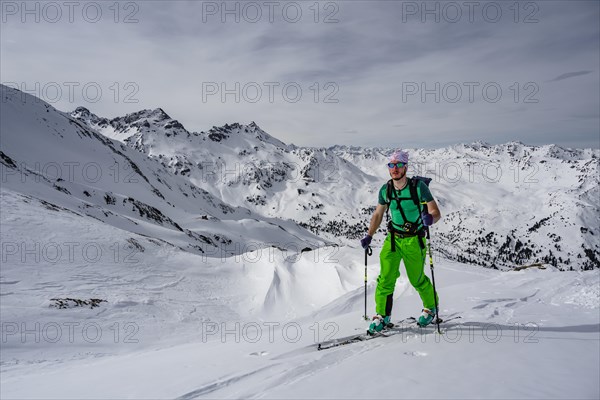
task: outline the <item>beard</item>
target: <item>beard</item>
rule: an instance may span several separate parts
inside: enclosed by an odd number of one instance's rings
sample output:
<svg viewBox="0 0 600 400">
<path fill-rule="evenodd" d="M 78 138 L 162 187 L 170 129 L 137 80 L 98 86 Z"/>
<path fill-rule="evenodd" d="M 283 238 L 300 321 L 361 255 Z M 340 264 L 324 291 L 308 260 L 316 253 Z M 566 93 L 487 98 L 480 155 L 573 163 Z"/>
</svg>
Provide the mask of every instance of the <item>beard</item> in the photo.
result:
<svg viewBox="0 0 600 400">
<path fill-rule="evenodd" d="M 401 174 L 397 177 L 393 177 L 392 175 L 392 179 L 395 181 L 398 181 L 404 178 L 406 174 L 406 170 L 403 171 L 399 173 Z"/>
</svg>

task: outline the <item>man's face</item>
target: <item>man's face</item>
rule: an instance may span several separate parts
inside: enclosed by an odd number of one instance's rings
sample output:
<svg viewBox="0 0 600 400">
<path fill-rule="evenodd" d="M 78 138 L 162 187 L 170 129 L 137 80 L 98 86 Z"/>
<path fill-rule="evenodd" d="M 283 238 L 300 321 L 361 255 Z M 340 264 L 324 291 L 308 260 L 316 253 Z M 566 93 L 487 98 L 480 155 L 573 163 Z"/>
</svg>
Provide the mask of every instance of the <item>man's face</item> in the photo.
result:
<svg viewBox="0 0 600 400">
<path fill-rule="evenodd" d="M 405 176 L 407 168 L 406 164 L 399 162 L 394 162 L 392 163 L 388 163 L 388 168 L 390 175 L 393 180 L 399 180 L 403 178 Z"/>
</svg>

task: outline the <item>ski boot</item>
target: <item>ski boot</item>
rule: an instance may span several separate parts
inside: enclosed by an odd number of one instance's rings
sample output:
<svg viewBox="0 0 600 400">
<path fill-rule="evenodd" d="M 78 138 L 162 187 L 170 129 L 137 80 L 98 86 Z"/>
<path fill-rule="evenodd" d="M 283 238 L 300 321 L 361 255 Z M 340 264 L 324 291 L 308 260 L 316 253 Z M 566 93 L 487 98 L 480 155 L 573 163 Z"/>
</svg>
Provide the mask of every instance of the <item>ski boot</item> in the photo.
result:
<svg viewBox="0 0 600 400">
<path fill-rule="evenodd" d="M 394 326 L 391 322 L 391 317 L 387 316 L 375 315 L 367 331 L 367 334 L 372 335 L 376 333 L 381 331 L 386 328 L 390 328 Z"/>
<path fill-rule="evenodd" d="M 436 310 L 434 306 L 432 309 L 423 308 L 422 313 L 419 317 L 417 323 L 420 327 L 424 327 L 430 324 L 434 319 L 436 314 Z"/>
</svg>

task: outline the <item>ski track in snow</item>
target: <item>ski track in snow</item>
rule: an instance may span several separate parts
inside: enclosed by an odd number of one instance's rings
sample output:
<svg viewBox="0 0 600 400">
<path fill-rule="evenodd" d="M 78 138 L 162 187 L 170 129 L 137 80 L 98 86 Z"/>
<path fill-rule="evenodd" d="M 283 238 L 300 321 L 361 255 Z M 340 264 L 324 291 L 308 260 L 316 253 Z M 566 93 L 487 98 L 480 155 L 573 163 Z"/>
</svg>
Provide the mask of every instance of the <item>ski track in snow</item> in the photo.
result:
<svg viewBox="0 0 600 400">
<path fill-rule="evenodd" d="M 266 367 L 253 371 L 240 375 L 229 378 L 223 378 L 213 383 L 204 386 L 198 389 L 185 394 L 176 398 L 178 400 L 189 400 L 199 398 L 206 395 L 211 394 L 219 390 L 241 382 L 245 379 L 251 377 L 259 375 L 263 372 L 273 369 L 276 365 Z"/>
<path fill-rule="evenodd" d="M 216 382 L 180 397 L 182 399 L 197 398 L 209 394 L 216 395 L 215 391 L 227 389 L 233 384 L 240 384 L 241 389 L 236 389 L 236 397 L 243 398 L 260 398 L 267 391 L 280 387 L 288 386 L 311 376 L 317 375 L 320 371 L 333 368 L 342 363 L 350 357 L 356 357 L 365 352 L 381 346 L 383 344 L 372 342 L 367 346 L 348 348 L 340 352 L 321 352 L 316 358 L 310 357 L 310 361 L 294 360 L 278 371 L 275 369 L 281 365 L 276 364 L 232 378 Z M 315 344 L 305 348 L 282 354 L 270 359 L 275 360 L 294 359 L 301 355 L 314 355 L 316 348 Z M 268 370 L 271 372 L 270 376 L 263 376 L 258 383 L 244 384 L 241 380 L 256 376 Z"/>
</svg>

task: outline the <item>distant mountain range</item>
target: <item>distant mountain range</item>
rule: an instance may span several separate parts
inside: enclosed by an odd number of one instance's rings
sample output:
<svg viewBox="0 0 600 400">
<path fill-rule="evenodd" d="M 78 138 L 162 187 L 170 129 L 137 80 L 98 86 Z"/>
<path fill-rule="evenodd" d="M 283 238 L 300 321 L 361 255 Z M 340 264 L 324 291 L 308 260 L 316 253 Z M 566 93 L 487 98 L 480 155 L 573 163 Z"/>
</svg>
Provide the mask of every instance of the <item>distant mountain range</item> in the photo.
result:
<svg viewBox="0 0 600 400">
<path fill-rule="evenodd" d="M 235 243 L 257 243 L 264 247 L 305 250 L 333 243 L 357 247 L 376 204 L 378 189 L 387 181 L 386 159 L 393 149 L 335 146 L 328 148 L 310 148 L 288 145 L 265 132 L 254 122 L 247 125 L 236 123 L 192 133 L 161 109 L 145 110 L 112 119 L 103 118 L 82 107 L 65 114 L 40 100 L 3 85 L 0 153 L 3 172 L 3 189 L 20 195 L 24 203 L 34 201 L 54 212 L 75 213 L 85 222 L 88 217 L 131 232 L 132 236 L 202 254 L 237 254 Z M 560 269 L 600 269 L 600 173 L 598 149 L 567 149 L 553 145 L 535 147 L 513 142 L 496 146 L 479 142 L 431 150 L 410 149 L 409 174 L 432 177 L 431 189 L 444 217 L 432 230 L 432 245 L 437 253 L 448 258 L 492 268 L 508 268 L 538 262 L 554 265 Z M 374 244 L 380 244 L 385 234 L 383 224 Z"/>
</svg>

